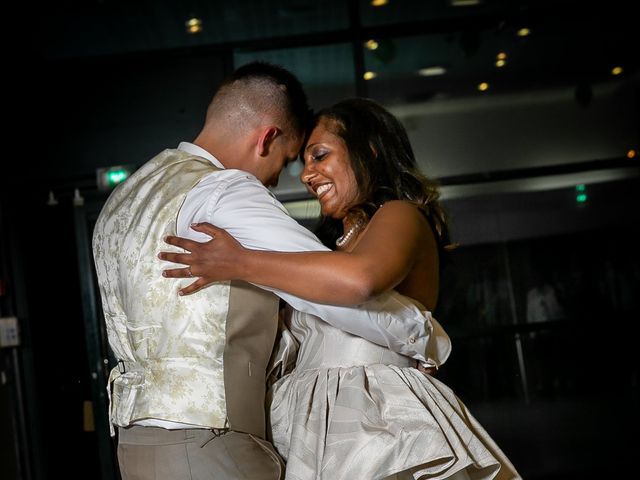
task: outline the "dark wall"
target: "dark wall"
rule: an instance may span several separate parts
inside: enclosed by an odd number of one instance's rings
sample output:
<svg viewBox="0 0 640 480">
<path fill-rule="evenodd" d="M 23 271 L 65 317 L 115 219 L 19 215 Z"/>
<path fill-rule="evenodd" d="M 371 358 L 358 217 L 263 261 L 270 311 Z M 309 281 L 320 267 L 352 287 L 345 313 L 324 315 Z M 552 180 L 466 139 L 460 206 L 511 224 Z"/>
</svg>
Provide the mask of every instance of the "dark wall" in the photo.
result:
<svg viewBox="0 0 640 480">
<path fill-rule="evenodd" d="M 486 195 L 446 202 L 455 223 L 454 238 L 461 245 L 450 254 L 442 275 L 440 298 L 435 314 L 452 337 L 454 351 L 438 375 L 461 397 L 526 478 L 611 478 L 631 471 L 633 454 L 640 446 L 636 440 L 622 437 L 621 430 L 636 431 L 640 426 L 640 418 L 635 409 L 625 407 L 638 402 L 640 371 L 635 356 L 640 306 L 640 215 L 633 200 L 640 186 L 639 178 L 589 185 L 586 203 L 576 203 L 574 188 L 537 192 Z M 598 458 L 597 465 L 583 459 Z"/>
<path fill-rule="evenodd" d="M 37 161 L 42 183 L 53 188 L 61 184 L 66 185 L 85 177 L 95 179 L 95 168 L 123 164 L 141 164 L 162 149 L 175 147 L 180 140 L 193 140 L 201 127 L 208 103 L 225 71 L 225 60 L 222 55 L 192 56 L 184 52 L 180 54 L 157 56 L 151 54 L 113 58 L 109 57 L 70 61 L 42 62 L 39 77 L 43 80 L 30 90 L 28 99 L 35 111 L 36 130 L 42 155 Z"/>
</svg>

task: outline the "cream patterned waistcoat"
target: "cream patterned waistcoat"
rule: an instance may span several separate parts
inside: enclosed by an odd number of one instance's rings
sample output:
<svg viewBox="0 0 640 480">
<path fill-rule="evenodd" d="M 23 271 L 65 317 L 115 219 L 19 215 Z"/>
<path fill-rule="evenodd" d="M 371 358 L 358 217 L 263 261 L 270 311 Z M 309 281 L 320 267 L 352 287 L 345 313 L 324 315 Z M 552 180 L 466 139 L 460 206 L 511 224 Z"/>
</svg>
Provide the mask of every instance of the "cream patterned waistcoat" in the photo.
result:
<svg viewBox="0 0 640 480">
<path fill-rule="evenodd" d="M 277 329 L 278 300 L 274 295 L 244 283 L 217 283 L 191 296 L 179 297 L 176 290 L 191 281 L 162 278 L 162 270 L 171 265 L 157 259 L 158 252 L 173 249 L 163 241 L 165 235 L 176 235 L 176 218 L 187 193 L 206 175 L 218 169 L 207 160 L 178 150 L 165 150 L 143 166 L 112 192 L 97 220 L 93 237 L 93 252 L 110 346 L 120 365 L 111 371 L 109 382 L 111 424 L 126 427 L 136 420 L 151 418 L 215 428 L 228 427 L 265 437 L 264 401 L 265 391 L 265 372 Z"/>
</svg>

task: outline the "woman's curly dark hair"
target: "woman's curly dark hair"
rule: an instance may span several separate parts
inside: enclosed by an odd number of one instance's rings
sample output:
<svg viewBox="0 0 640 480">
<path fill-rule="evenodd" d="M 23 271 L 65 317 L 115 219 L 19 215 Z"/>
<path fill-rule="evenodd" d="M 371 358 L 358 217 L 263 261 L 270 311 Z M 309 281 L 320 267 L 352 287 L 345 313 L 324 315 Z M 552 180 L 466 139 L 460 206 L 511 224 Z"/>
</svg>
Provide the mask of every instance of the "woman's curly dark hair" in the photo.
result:
<svg viewBox="0 0 640 480">
<path fill-rule="evenodd" d="M 447 216 L 439 201 L 440 195 L 437 182 L 428 178 L 419 171 L 410 141 L 404 127 L 395 116 L 373 100 L 361 98 L 354 98 L 341 101 L 316 113 L 314 121 L 315 126 L 321 121 L 326 121 L 327 128 L 343 140 L 348 151 L 351 164 L 363 201 L 352 208 L 353 213 L 364 212 L 368 218 L 372 217 L 376 210 L 389 200 L 405 200 L 415 203 L 421 208 L 432 227 L 441 250 L 450 246 Z M 336 240 L 342 233 L 342 221 L 323 216 L 320 221 L 316 232 L 324 244 L 334 249 Z"/>
</svg>

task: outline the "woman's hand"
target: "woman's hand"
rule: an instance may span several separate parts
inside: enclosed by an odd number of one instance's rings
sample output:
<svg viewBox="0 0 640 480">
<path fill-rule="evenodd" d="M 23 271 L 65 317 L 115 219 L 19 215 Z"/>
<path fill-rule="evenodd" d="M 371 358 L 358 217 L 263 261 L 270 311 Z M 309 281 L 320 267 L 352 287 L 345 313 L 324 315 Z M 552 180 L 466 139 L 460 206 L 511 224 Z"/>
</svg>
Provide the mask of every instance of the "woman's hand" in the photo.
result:
<svg viewBox="0 0 640 480">
<path fill-rule="evenodd" d="M 162 260 L 187 265 L 187 267 L 163 270 L 163 276 L 170 278 L 179 278 L 200 277 L 194 282 L 178 291 L 179 295 L 188 295 L 196 292 L 215 282 L 237 279 L 240 271 L 240 260 L 244 249 L 239 242 L 223 229 L 218 228 L 208 223 L 191 224 L 193 230 L 204 233 L 210 236 L 211 240 L 203 243 L 176 236 L 169 236 L 165 239 L 166 243 L 184 249 L 188 253 L 162 252 L 157 255 Z"/>
</svg>

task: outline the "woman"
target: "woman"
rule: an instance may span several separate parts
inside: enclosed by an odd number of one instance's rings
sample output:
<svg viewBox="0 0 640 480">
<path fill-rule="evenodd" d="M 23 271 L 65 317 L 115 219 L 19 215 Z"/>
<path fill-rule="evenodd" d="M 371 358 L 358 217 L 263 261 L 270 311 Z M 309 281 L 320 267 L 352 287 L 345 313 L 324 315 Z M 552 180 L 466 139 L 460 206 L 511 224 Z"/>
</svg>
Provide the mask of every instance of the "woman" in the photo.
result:
<svg viewBox="0 0 640 480">
<path fill-rule="evenodd" d="M 439 261 L 448 243 L 446 219 L 435 185 L 420 174 L 405 130 L 395 117 L 374 101 L 351 98 L 320 112 L 304 149 L 304 169 L 300 178 L 320 203 L 323 221 L 319 237 L 337 248 L 337 252 L 292 253 L 260 252 L 245 249 L 223 230 L 204 224 L 193 227 L 215 238 L 200 246 L 171 236 L 167 242 L 191 250 L 190 260 L 179 254 L 163 254 L 166 260 L 190 264 L 190 268 L 169 270 L 166 276 L 183 277 L 193 272 L 202 278 L 182 290 L 188 295 L 214 281 L 237 279 L 269 286 L 318 302 L 355 305 L 389 289 L 395 289 L 429 310 L 435 309 L 438 292 Z M 308 314 L 293 312 L 288 327 L 301 345 L 295 369 L 274 384 L 271 417 L 274 444 L 287 463 L 287 479 L 465 479 L 520 478 L 513 466 L 447 386 L 412 367 L 414 361 L 341 331 Z"/>
</svg>

